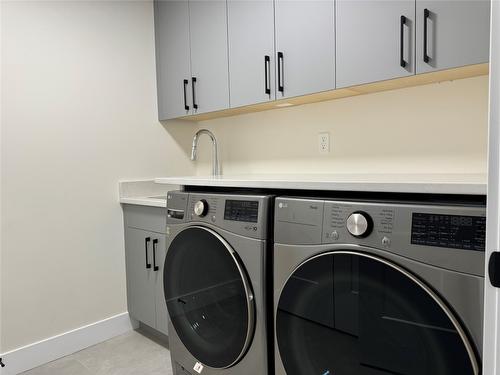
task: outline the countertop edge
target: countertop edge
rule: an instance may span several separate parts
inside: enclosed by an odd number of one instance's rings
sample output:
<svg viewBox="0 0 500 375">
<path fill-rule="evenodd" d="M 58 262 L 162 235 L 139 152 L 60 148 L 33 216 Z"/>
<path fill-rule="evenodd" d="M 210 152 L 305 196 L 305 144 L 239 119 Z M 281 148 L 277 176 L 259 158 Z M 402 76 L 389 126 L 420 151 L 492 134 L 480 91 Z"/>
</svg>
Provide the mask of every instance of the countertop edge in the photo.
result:
<svg viewBox="0 0 500 375">
<path fill-rule="evenodd" d="M 156 178 L 155 182 L 159 184 L 172 184 L 184 186 L 199 186 L 222 187 L 249 188 L 286 189 L 301 190 L 319 190 L 342 191 L 375 192 L 404 193 L 445 194 L 472 195 L 487 195 L 487 183 L 461 182 L 433 182 L 429 181 L 417 182 L 389 182 L 351 181 L 347 182 L 343 181 L 339 182 L 329 181 L 302 181 L 264 180 L 224 179 L 168 177 L 169 178 Z"/>
<path fill-rule="evenodd" d="M 132 198 L 128 197 L 130 198 L 120 198 L 120 203 L 123 204 L 129 204 L 147 206 L 165 208 L 167 207 L 166 200 L 150 198 Z"/>
</svg>

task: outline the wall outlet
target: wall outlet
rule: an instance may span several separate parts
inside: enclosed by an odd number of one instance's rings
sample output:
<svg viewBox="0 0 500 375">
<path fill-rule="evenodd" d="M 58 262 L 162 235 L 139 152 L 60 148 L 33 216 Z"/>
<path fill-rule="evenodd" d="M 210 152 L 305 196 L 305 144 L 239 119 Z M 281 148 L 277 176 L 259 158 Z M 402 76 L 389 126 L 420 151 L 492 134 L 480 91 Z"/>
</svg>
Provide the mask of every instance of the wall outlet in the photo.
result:
<svg viewBox="0 0 500 375">
<path fill-rule="evenodd" d="M 328 154 L 330 151 L 330 134 L 327 132 L 323 132 L 318 134 L 318 149 L 320 154 Z"/>
</svg>

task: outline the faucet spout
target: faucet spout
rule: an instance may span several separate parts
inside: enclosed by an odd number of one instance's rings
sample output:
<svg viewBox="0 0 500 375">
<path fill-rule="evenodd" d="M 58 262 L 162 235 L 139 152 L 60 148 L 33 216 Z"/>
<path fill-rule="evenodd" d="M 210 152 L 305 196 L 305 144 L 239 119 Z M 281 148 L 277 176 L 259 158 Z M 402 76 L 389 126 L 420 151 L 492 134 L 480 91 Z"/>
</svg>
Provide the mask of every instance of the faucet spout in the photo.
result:
<svg viewBox="0 0 500 375">
<path fill-rule="evenodd" d="M 213 133 L 206 129 L 201 129 L 194 135 L 192 144 L 191 155 L 191 160 L 193 161 L 197 160 L 197 150 L 198 146 L 199 138 L 203 133 L 209 136 L 212 142 L 212 175 L 216 176 L 220 174 L 219 162 L 218 157 L 218 148 L 217 141 Z"/>
</svg>

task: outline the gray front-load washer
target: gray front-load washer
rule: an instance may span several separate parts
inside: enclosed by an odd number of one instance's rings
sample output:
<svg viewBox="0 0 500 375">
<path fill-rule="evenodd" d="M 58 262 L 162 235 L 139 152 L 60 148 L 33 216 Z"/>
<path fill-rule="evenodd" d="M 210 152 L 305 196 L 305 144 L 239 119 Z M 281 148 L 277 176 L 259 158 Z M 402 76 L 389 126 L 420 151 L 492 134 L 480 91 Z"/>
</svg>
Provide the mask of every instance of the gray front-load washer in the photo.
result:
<svg viewBox="0 0 500 375">
<path fill-rule="evenodd" d="M 167 250 L 164 269 L 164 292 L 169 318 L 169 342 L 174 374 L 241 375 L 267 374 L 273 346 L 268 349 L 266 295 L 268 263 L 272 248 L 267 239 L 271 220 L 273 199 L 269 196 L 199 193 L 178 191 L 168 193 L 167 206 Z"/>
<path fill-rule="evenodd" d="M 275 347 L 275 375 L 378 375 L 382 374 L 437 375 L 479 374 L 481 370 L 485 229 L 485 207 L 480 205 L 331 200 L 291 198 L 276 198 L 275 207 L 274 285 Z"/>
</svg>

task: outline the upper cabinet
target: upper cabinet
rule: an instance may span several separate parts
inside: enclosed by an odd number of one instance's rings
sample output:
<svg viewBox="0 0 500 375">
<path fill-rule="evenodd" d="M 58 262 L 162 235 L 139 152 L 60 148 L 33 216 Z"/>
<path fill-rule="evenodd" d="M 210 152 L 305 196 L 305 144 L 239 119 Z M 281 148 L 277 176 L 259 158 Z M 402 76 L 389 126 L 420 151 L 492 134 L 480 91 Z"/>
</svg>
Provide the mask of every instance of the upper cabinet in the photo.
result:
<svg viewBox="0 0 500 375">
<path fill-rule="evenodd" d="M 270 108 L 273 101 L 284 99 L 294 102 L 321 100 L 332 90 L 411 76 L 417 74 L 488 62 L 489 54 L 490 0 L 155 0 L 155 24 L 159 112 L 160 120 L 203 114 L 236 108 L 229 113 L 238 113 L 253 108 Z M 465 76 L 473 76 L 473 69 L 461 69 Z M 197 116 L 202 119 L 224 115 L 227 111 L 221 114 Z M 481 66 L 475 71 L 484 73 L 486 68 Z M 344 90 L 340 95 L 355 91 Z"/>
<path fill-rule="evenodd" d="M 199 114 L 229 108 L 229 91 L 226 0 L 169 0 L 167 1 L 155 1 L 155 24 L 157 75 L 159 118 L 163 120 L 180 117 L 192 114 Z"/>
<path fill-rule="evenodd" d="M 229 70 L 231 107 L 237 107 L 264 102 L 275 99 L 275 83 L 274 26 L 274 5 L 273 0 L 227 0 L 228 22 Z"/>
<path fill-rule="evenodd" d="M 336 51 L 337 77 L 337 88 L 341 88 L 356 85 L 412 75 L 415 71 L 415 55 L 414 51 L 415 27 L 415 0 L 409 0 L 390 1 L 387 0 L 336 0 L 336 35 L 337 47 Z"/>
<path fill-rule="evenodd" d="M 417 74 L 467 65 L 488 62 L 489 58 L 490 10 L 490 1 L 480 0 L 416 0 L 416 36 Z"/>
<path fill-rule="evenodd" d="M 191 59 L 191 81 L 193 113 L 198 114 L 229 108 L 229 85 L 227 31 L 227 13 L 225 0 L 189 0 Z"/>
<path fill-rule="evenodd" d="M 276 75 L 277 99 L 297 96 L 335 89 L 335 75 L 334 0 L 275 0 Z"/>
<path fill-rule="evenodd" d="M 190 54 L 189 17 L 189 8 L 187 0 L 179 0 L 177 1 L 158 1 L 154 2 L 155 22 L 156 56 L 158 103 L 159 116 L 160 120 L 185 116 L 192 113 L 192 102 L 190 86 L 191 77 Z"/>
</svg>

